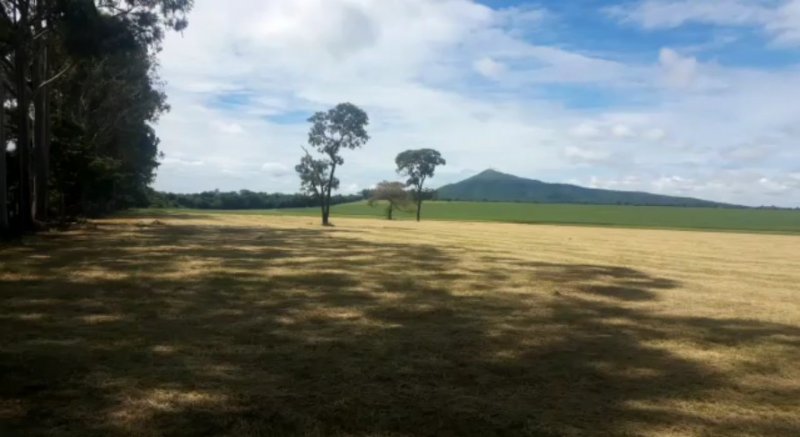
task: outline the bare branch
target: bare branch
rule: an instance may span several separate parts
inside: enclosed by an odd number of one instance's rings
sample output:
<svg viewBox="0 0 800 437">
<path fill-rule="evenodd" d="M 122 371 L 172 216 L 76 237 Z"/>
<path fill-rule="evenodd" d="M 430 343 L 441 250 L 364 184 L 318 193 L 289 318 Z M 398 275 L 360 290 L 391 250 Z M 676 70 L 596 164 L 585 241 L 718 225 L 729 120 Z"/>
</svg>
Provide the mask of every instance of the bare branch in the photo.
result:
<svg viewBox="0 0 800 437">
<path fill-rule="evenodd" d="M 43 82 L 37 87 L 37 91 L 40 90 L 58 79 L 70 70 L 73 66 L 71 63 L 68 63 L 62 70 L 53 76 L 49 79 Z"/>
</svg>

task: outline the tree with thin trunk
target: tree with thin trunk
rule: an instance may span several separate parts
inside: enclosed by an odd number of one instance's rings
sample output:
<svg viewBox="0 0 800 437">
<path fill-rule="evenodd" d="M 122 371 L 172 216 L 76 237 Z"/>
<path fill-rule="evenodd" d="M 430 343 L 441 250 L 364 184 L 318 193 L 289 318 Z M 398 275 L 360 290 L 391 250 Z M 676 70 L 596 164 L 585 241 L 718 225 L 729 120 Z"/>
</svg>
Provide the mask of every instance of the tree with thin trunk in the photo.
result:
<svg viewBox="0 0 800 437">
<path fill-rule="evenodd" d="M 394 211 L 398 209 L 404 209 L 410 203 L 408 194 L 405 189 L 405 183 L 384 181 L 379 183 L 373 191 L 368 201 L 369 206 L 373 206 L 380 202 L 386 202 L 386 215 L 388 220 L 392 220 Z"/>
<path fill-rule="evenodd" d="M 334 189 L 338 188 L 339 180 L 330 176 L 330 163 L 323 159 L 316 159 L 304 148 L 305 154 L 295 169 L 301 179 L 301 186 L 303 191 L 314 197 L 320 203 L 323 225 L 328 225 L 328 220 L 327 211 L 324 199 L 329 187 Z"/>
<path fill-rule="evenodd" d="M 323 156 L 319 159 L 314 158 L 309 151 L 305 149 L 305 155 L 295 168 L 301 179 L 302 189 L 319 200 L 322 218 L 322 225 L 329 226 L 330 208 L 332 191 L 338 188 L 340 182 L 335 176 L 336 169 L 344 163 L 341 153 L 344 149 L 354 149 L 362 147 L 369 139 L 366 128 L 369 123 L 368 114 L 352 103 L 342 103 L 325 112 L 316 112 L 308 121 L 312 124 L 308 137 L 308 144 Z"/>
<path fill-rule="evenodd" d="M 424 185 L 427 179 L 434 177 L 436 167 L 447 164 L 440 154 L 441 153 L 433 149 L 418 149 L 416 150 L 407 150 L 399 154 L 396 158 L 397 172 L 407 177 L 407 186 L 412 187 L 417 207 L 416 214 L 416 220 L 420 222 L 424 190 Z"/>
<path fill-rule="evenodd" d="M 6 84 L 2 69 L 0 69 L 0 237 L 6 236 L 9 232 L 8 210 L 7 187 L 8 178 L 7 175 L 7 144 L 5 132 L 5 116 Z"/>
</svg>

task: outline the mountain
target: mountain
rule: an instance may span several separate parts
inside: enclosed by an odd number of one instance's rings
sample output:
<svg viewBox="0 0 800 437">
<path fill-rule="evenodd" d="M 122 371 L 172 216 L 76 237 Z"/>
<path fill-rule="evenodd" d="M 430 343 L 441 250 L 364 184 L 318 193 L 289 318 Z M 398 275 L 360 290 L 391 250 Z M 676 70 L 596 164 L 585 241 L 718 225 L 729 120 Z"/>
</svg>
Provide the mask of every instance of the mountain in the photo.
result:
<svg viewBox="0 0 800 437">
<path fill-rule="evenodd" d="M 727 204 L 685 197 L 677 197 L 640 192 L 620 191 L 588 188 L 568 184 L 548 183 L 536 180 L 523 178 L 489 169 L 460 182 L 444 186 L 437 190 L 437 195 L 440 200 L 493 201 L 551 203 L 616 204 L 666 206 L 715 207 L 731 207 L 736 206 Z"/>
</svg>

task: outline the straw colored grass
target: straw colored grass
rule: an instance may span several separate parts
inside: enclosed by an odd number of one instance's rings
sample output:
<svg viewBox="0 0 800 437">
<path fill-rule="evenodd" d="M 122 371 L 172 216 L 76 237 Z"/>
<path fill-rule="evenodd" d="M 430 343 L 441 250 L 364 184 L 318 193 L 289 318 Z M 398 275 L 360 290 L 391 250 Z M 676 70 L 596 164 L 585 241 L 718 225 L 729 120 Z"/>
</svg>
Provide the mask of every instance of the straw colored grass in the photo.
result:
<svg viewBox="0 0 800 437">
<path fill-rule="evenodd" d="M 639 435 L 648 436 L 725 435 L 800 435 L 800 237 L 788 236 L 446 222 L 417 223 L 338 219 L 335 228 L 320 228 L 313 218 L 186 214 L 157 218 L 105 220 L 83 229 L 41 235 L 18 245 L 0 247 L 0 435 L 367 435 Z"/>
</svg>

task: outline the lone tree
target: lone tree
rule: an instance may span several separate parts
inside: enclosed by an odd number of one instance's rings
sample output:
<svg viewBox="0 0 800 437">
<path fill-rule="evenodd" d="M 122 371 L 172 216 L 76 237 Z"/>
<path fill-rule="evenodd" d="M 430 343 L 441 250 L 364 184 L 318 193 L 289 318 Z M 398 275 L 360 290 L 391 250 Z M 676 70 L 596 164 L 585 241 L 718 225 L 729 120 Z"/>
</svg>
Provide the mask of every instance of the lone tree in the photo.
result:
<svg viewBox="0 0 800 437">
<path fill-rule="evenodd" d="M 424 190 L 424 184 L 427 178 L 433 177 L 436 167 L 440 165 L 446 165 L 446 162 L 438 151 L 431 149 L 420 149 L 416 150 L 408 150 L 401 153 L 396 157 L 397 172 L 407 177 L 407 186 L 413 187 L 414 195 L 417 207 L 416 216 L 418 222 L 420 219 Z"/>
<path fill-rule="evenodd" d="M 304 149 L 306 154 L 295 168 L 300 177 L 303 190 L 318 199 L 320 204 L 323 225 L 329 225 L 331 194 L 339 185 L 339 181 L 335 176 L 336 169 L 344 163 L 341 153 L 342 149 L 355 149 L 364 145 L 370 139 L 365 127 L 369 124 L 368 114 L 355 105 L 348 103 L 341 103 L 326 112 L 317 112 L 308 120 L 312 125 L 308 137 L 308 144 L 323 156 L 318 159 L 313 157 L 309 151 Z"/>
<path fill-rule="evenodd" d="M 387 220 L 393 220 L 393 211 L 396 209 L 402 209 L 407 206 L 410 202 L 408 194 L 405 189 L 405 183 L 384 181 L 379 183 L 373 191 L 367 203 L 371 206 L 375 205 L 377 202 L 384 201 L 388 203 L 386 210 Z"/>
</svg>

